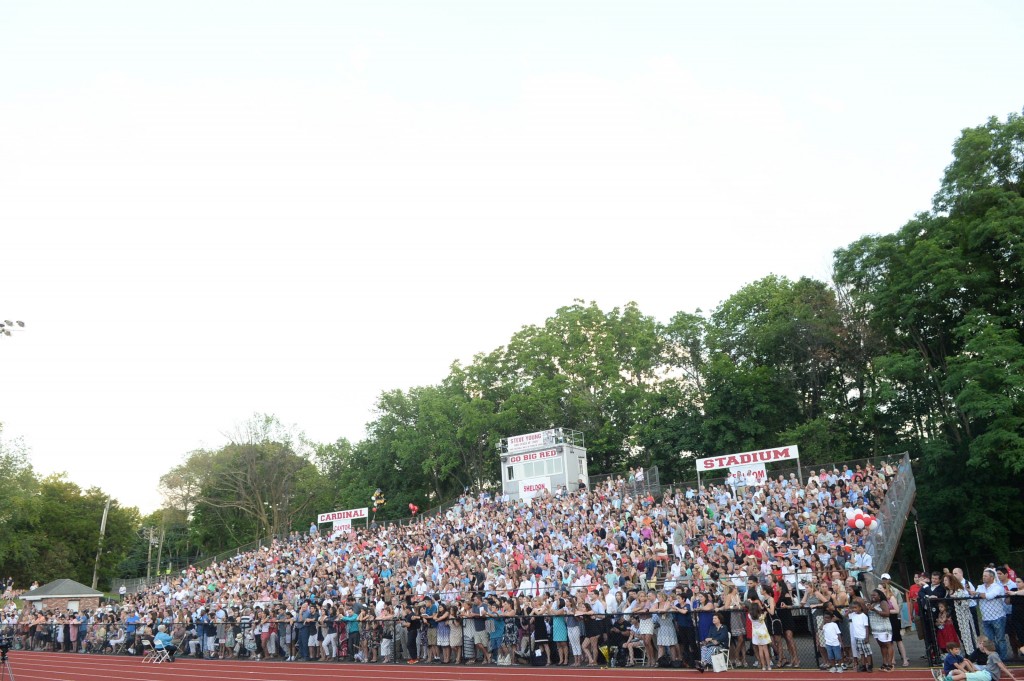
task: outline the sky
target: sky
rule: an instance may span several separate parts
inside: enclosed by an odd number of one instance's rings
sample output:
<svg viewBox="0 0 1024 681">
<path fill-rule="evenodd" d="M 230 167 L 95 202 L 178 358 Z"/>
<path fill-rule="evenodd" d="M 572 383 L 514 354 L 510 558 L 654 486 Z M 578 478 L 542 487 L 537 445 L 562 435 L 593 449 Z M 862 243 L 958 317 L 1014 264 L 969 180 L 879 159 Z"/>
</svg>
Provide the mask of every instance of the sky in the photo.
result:
<svg viewBox="0 0 1024 681">
<path fill-rule="evenodd" d="M 1023 109 L 1024 4 L 1017 2 L 622 2 L 535 0 L 261 2 L 224 0 L 139 2 L 0 0 L 0 319 L 23 319 L 26 329 L 0 341 L 0 417 L 4 439 L 21 438 L 42 475 L 62 471 L 84 488 L 96 486 L 145 514 L 159 508 L 158 478 L 196 448 L 222 446 L 226 434 L 255 413 L 271 413 L 316 441 L 361 440 L 380 391 L 438 383 L 453 363 L 499 347 L 524 325 L 539 324 L 576 298 L 610 309 L 631 301 L 663 322 L 679 311 L 710 310 L 742 286 L 770 274 L 828 279 L 833 251 L 866 234 L 892 232 L 930 205 L 959 130 Z"/>
</svg>

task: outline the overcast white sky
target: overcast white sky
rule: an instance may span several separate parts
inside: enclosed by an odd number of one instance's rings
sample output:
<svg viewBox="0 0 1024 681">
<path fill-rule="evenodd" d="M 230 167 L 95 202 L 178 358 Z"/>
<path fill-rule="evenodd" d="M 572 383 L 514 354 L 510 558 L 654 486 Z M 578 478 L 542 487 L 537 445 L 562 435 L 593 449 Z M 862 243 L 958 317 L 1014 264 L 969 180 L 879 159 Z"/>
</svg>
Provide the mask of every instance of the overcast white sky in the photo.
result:
<svg viewBox="0 0 1024 681">
<path fill-rule="evenodd" d="M 958 130 L 1021 109 L 1024 3 L 1006 2 L 606 2 L 510 1 L 138 2 L 0 0 L 0 318 L 24 319 L 26 331 L 0 341 L 0 415 L 5 437 L 23 436 L 38 472 L 65 471 L 83 487 L 98 485 L 127 505 L 155 510 L 157 478 L 195 447 L 222 445 L 223 433 L 255 412 L 272 412 L 317 440 L 360 439 L 379 391 L 438 382 L 452 361 L 500 346 L 521 326 L 538 323 L 577 297 L 610 308 L 632 300 L 663 321 L 679 310 L 710 309 L 745 283 L 769 274 L 827 277 L 832 251 L 864 234 L 892 231 L 930 203 Z"/>
</svg>

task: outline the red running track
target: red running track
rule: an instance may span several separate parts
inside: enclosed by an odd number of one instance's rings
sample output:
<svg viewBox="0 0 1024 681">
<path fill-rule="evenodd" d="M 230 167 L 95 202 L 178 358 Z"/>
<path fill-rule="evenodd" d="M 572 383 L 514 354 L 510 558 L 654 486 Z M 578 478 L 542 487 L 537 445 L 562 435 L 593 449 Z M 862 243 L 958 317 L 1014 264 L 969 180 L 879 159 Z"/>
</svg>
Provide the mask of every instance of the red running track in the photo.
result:
<svg viewBox="0 0 1024 681">
<path fill-rule="evenodd" d="M 821 681 L 839 679 L 889 679 L 901 681 L 926 681 L 933 678 L 927 669 L 898 669 L 890 673 L 863 674 L 849 671 L 841 676 L 822 671 L 782 669 L 765 672 L 758 670 L 744 670 L 702 674 L 688 669 L 594 669 L 507 667 L 404 665 L 378 665 L 234 661 L 208 661 L 186 658 L 158 665 L 144 664 L 137 658 L 125 656 L 82 655 L 57 653 L 11 651 L 8 665 L 16 681 L 193 681 L 197 679 L 215 681 L 312 681 L 316 680 L 359 681 L 521 681 L 534 678 L 597 681 L 677 681 L 681 678 L 705 678 L 717 681 L 746 681 L 769 678 L 778 680 Z M 0 681 L 9 681 L 8 670 L 0 668 Z"/>
</svg>

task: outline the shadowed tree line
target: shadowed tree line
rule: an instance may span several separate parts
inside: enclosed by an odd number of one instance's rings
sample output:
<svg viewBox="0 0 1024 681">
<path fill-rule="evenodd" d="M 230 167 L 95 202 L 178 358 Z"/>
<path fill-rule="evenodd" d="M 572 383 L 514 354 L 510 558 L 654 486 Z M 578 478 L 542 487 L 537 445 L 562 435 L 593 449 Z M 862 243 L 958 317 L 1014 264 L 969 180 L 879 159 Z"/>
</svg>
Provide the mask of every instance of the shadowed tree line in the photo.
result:
<svg viewBox="0 0 1024 681">
<path fill-rule="evenodd" d="M 101 520 L 108 497 L 98 488 L 82 489 L 63 475 L 40 476 L 32 469 L 25 445 L 20 439 L 3 439 L 0 425 L 0 575 L 13 577 L 17 587 L 24 588 L 35 579 L 43 583 L 58 578 L 70 578 L 89 586 L 92 582 L 96 558 Z M 121 561 L 136 539 L 140 518 L 136 508 L 122 508 L 116 501 L 112 501 L 107 520 L 104 544 L 98 568 L 100 588 L 118 573 Z"/>
</svg>

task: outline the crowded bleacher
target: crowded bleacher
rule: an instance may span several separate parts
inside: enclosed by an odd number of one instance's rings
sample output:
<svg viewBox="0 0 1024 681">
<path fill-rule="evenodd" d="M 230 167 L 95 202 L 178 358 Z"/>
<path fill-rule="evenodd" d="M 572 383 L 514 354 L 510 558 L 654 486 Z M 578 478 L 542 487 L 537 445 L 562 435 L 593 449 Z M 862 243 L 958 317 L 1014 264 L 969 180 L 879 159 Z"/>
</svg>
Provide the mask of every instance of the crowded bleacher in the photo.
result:
<svg viewBox="0 0 1024 681">
<path fill-rule="evenodd" d="M 705 668 L 724 653 L 730 666 L 829 666 L 824 633 L 835 612 L 845 641 L 837 666 L 855 664 L 846 609 L 862 598 L 871 607 L 861 575 L 873 571 L 867 546 L 874 531 L 849 526 L 847 508 L 874 514 L 895 472 L 889 463 L 816 470 L 801 484 L 796 475 L 780 476 L 759 486 L 738 487 L 724 483 L 666 489 L 656 494 L 633 476 L 610 478 L 588 488 L 560 489 L 525 502 L 487 493 L 465 495 L 444 511 L 406 524 L 372 525 L 330 535 L 313 528 L 203 568 L 190 568 L 90 613 L 18 611 L 8 604 L 3 621 L 21 648 L 96 653 L 141 654 L 144 639 L 181 657 L 462 664 L 669 665 Z M 894 663 L 883 647 L 879 659 L 884 667 Z M 795 644 L 794 632 L 808 641 L 802 650 Z"/>
</svg>

